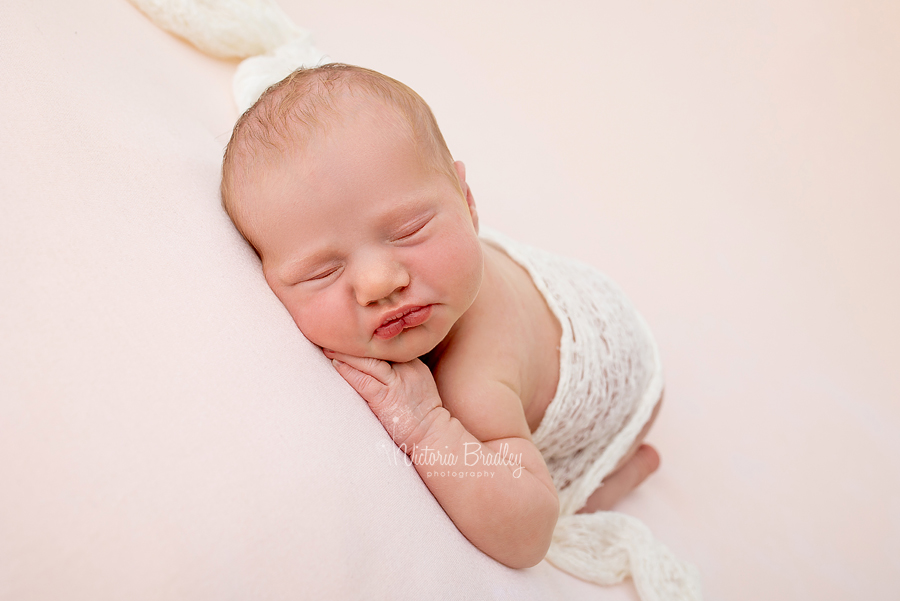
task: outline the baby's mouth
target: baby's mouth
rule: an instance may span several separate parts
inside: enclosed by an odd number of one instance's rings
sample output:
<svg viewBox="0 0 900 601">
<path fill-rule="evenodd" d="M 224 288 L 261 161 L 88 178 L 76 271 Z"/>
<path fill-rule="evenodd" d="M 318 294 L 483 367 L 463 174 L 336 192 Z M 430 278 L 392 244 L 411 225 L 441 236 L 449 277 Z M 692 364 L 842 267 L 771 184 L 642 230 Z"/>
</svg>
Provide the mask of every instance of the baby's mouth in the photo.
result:
<svg viewBox="0 0 900 601">
<path fill-rule="evenodd" d="M 398 316 L 387 320 L 374 331 L 374 336 L 386 340 L 394 337 L 401 333 L 404 329 L 415 327 L 427 321 L 431 314 L 433 305 L 421 306 L 411 307 L 405 310 Z"/>
</svg>

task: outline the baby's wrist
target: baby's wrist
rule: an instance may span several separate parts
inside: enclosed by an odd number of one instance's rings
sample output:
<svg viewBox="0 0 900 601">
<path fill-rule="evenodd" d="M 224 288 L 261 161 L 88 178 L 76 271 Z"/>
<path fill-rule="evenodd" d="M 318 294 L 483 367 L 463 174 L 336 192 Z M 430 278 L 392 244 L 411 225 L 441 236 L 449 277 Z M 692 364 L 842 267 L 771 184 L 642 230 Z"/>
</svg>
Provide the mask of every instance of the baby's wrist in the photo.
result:
<svg viewBox="0 0 900 601">
<path fill-rule="evenodd" d="M 449 412 L 442 405 L 433 408 L 422 418 L 414 429 L 406 436 L 401 439 L 394 438 L 395 443 L 409 456 L 413 459 L 414 464 L 417 452 L 427 447 L 434 447 L 442 442 L 452 427 L 453 420 Z"/>
</svg>

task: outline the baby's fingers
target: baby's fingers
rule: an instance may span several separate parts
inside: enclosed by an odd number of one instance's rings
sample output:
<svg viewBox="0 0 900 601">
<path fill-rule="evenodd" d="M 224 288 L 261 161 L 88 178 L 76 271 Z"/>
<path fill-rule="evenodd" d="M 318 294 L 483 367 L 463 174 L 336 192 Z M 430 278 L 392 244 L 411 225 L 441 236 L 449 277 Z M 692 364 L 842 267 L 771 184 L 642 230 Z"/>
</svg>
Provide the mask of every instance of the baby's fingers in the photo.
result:
<svg viewBox="0 0 900 601">
<path fill-rule="evenodd" d="M 372 358 L 359 357 L 325 349 L 322 350 L 328 358 L 342 362 L 365 374 L 370 376 L 378 381 L 382 384 L 387 385 L 391 382 L 393 374 L 392 367 L 388 362 Z"/>
<path fill-rule="evenodd" d="M 333 364 L 341 376 L 368 402 L 377 401 L 386 389 L 386 386 L 375 378 L 368 374 L 357 369 L 348 363 L 337 359 L 332 359 Z"/>
</svg>

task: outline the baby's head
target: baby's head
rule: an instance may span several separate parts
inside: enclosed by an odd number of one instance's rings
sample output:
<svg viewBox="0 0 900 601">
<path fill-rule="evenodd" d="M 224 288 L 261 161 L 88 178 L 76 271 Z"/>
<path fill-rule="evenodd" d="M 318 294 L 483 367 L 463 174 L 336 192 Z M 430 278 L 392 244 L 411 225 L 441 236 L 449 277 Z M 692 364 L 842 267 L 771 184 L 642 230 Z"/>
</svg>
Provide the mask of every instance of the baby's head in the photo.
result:
<svg viewBox="0 0 900 601">
<path fill-rule="evenodd" d="M 482 281 L 483 260 L 477 234 L 477 217 L 462 163 L 454 163 L 428 106 L 417 94 L 402 84 L 373 71 L 345 65 L 328 65 L 314 69 L 300 70 L 267 91 L 237 122 L 224 157 L 222 191 L 223 203 L 232 221 L 260 256 L 266 280 L 308 339 L 321 346 L 345 353 L 405 362 L 428 352 L 448 336 L 475 299 Z"/>
</svg>

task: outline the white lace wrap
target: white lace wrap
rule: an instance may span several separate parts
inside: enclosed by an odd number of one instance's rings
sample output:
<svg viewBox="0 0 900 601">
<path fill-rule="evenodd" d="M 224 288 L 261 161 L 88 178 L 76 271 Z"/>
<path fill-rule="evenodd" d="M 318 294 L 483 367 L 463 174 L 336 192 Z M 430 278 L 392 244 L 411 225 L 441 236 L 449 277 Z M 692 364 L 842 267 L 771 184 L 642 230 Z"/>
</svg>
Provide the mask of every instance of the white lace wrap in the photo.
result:
<svg viewBox="0 0 900 601">
<path fill-rule="evenodd" d="M 615 512 L 576 514 L 628 450 L 650 417 L 663 389 L 663 373 L 657 346 L 645 321 L 614 282 L 589 265 L 519 243 L 491 229 L 482 227 L 481 238 L 502 250 L 527 271 L 561 325 L 559 384 L 555 395 L 533 437 L 548 466 L 560 499 L 560 517 L 547 559 L 556 566 L 583 579 L 605 585 L 617 583 L 631 575 L 642 601 L 697 600 L 701 598 L 699 575 L 694 567 L 679 562 L 667 548 L 654 539 L 648 528 L 634 517 Z"/>
<path fill-rule="evenodd" d="M 207 54 L 221 58 L 243 58 L 233 78 L 233 96 L 241 113 L 252 106 L 265 90 L 299 68 L 317 66 L 328 62 L 326 55 L 315 48 L 310 31 L 297 27 L 273 0 L 128 0 L 147 15 L 157 26 L 186 40 Z"/>
</svg>

